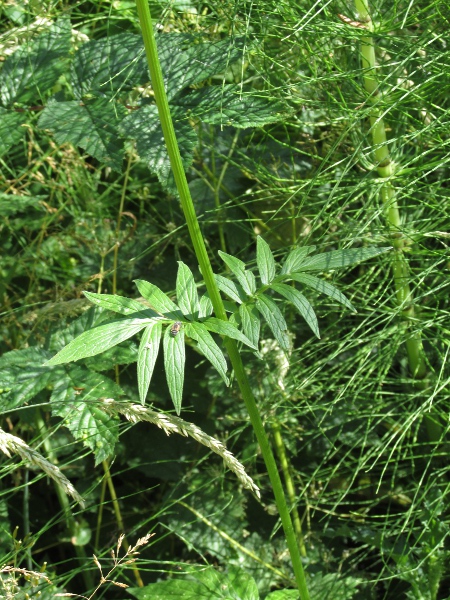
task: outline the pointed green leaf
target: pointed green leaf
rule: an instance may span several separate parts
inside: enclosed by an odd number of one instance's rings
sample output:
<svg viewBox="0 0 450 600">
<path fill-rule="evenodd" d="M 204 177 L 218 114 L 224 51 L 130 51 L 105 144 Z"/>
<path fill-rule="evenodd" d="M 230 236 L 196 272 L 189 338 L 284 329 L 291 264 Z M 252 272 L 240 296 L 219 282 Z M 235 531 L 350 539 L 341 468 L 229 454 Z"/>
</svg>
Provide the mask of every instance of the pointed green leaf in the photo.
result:
<svg viewBox="0 0 450 600">
<path fill-rule="evenodd" d="M 213 306 L 211 301 L 208 295 L 204 294 L 200 299 L 200 303 L 199 316 L 200 319 L 210 316 L 213 312 Z"/>
<path fill-rule="evenodd" d="M 240 285 L 236 283 L 229 279 L 219 275 L 214 275 L 217 285 L 219 289 L 232 299 L 240 304 L 245 301 L 247 297 L 244 291 Z"/>
<path fill-rule="evenodd" d="M 183 318 L 183 314 L 175 303 L 162 291 L 156 286 L 144 280 L 135 280 L 134 282 L 143 298 L 147 300 L 154 309 L 166 317 L 171 319 L 178 320 Z"/>
<path fill-rule="evenodd" d="M 276 273 L 276 264 L 272 253 L 268 244 L 264 241 L 262 237 L 258 236 L 257 239 L 257 264 L 261 280 L 264 285 L 270 284 L 274 278 Z"/>
<path fill-rule="evenodd" d="M 366 248 L 348 249 L 333 251 L 316 255 L 305 260 L 299 267 L 299 271 L 323 271 L 345 267 L 356 264 L 378 255 L 386 252 L 392 249 L 391 247 L 383 247 L 379 248 L 373 247 L 364 247 Z"/>
<path fill-rule="evenodd" d="M 98 354 L 120 343 L 134 335 L 153 321 L 152 319 L 129 319 L 128 318 L 111 321 L 84 332 L 66 346 L 45 364 L 49 366 L 66 363 Z"/>
<path fill-rule="evenodd" d="M 307 255 L 313 252 L 316 248 L 316 246 L 307 246 L 305 247 L 297 248 L 288 254 L 284 263 L 281 270 L 281 274 L 284 274 L 299 270 Z"/>
<path fill-rule="evenodd" d="M 291 273 L 290 276 L 293 280 L 297 281 L 311 288 L 332 298 L 338 302 L 346 306 L 352 311 L 357 312 L 349 300 L 334 286 L 314 276 L 300 273 Z"/>
<path fill-rule="evenodd" d="M 256 347 L 258 347 L 260 331 L 260 317 L 254 305 L 242 304 L 239 308 L 239 312 L 241 319 L 243 332 L 253 344 Z"/>
<path fill-rule="evenodd" d="M 280 294 L 293 304 L 303 317 L 316 336 L 320 339 L 320 336 L 317 318 L 312 306 L 302 293 L 301 294 L 297 289 L 282 283 L 277 284 L 272 284 L 271 289 L 272 289 Z"/>
<path fill-rule="evenodd" d="M 203 321 L 203 323 L 208 330 L 240 341 L 254 349 L 257 350 L 257 346 L 256 346 L 242 333 L 234 325 L 229 322 L 219 319 L 211 317 Z"/>
<path fill-rule="evenodd" d="M 70 20 L 66 17 L 57 20 L 44 32 L 32 39 L 23 41 L 17 50 L 5 60 L 0 77 L 0 93 L 2 104 L 7 106 L 17 102 L 26 103 L 32 101 L 40 101 L 45 93 L 54 86 L 61 74 L 67 69 L 71 45 L 71 27 Z"/>
<path fill-rule="evenodd" d="M 199 310 L 199 301 L 197 289 L 192 271 L 182 261 L 178 261 L 178 269 L 176 285 L 177 297 L 178 305 L 185 316 L 189 315 L 194 319 L 198 318 Z"/>
<path fill-rule="evenodd" d="M 26 122 L 23 114 L 8 111 L 1 107 L 0 108 L 0 156 L 3 156 L 10 148 L 18 143 L 24 136 L 27 130 L 26 127 L 21 126 Z M 11 198 L 16 198 L 16 196 L 11 195 Z"/>
<path fill-rule="evenodd" d="M 100 294 L 85 291 L 84 294 L 87 299 L 94 304 L 102 307 L 108 310 L 128 316 L 130 315 L 134 315 L 138 318 L 159 318 L 162 316 L 146 307 L 136 300 L 124 297 L 118 295 Z"/>
<path fill-rule="evenodd" d="M 219 254 L 222 259 L 230 269 L 234 275 L 235 275 L 246 294 L 250 296 L 256 291 L 256 284 L 255 279 L 253 274 L 245 269 L 245 263 L 239 259 L 233 256 L 219 250 Z"/>
<path fill-rule="evenodd" d="M 190 92 L 181 98 L 177 98 L 177 104 L 199 119 L 207 123 L 225 126 L 231 125 L 238 128 L 257 127 L 284 119 L 290 111 L 286 104 L 272 99 L 262 97 L 260 92 L 242 94 L 241 86 L 229 85 L 222 86 L 206 86 Z"/>
<path fill-rule="evenodd" d="M 184 380 L 185 358 L 184 332 L 182 328 L 176 336 L 171 335 L 171 328 L 167 327 L 164 334 L 163 344 L 164 350 L 164 361 L 166 376 L 170 394 L 177 414 L 179 415 L 181 411 L 183 386 Z"/>
<path fill-rule="evenodd" d="M 205 326 L 201 323 L 195 322 L 197 323 L 185 324 L 185 330 L 186 334 L 197 342 L 197 346 L 200 351 L 218 372 L 228 387 L 229 383 L 226 373 L 228 368 L 226 360 L 221 350 L 212 337 Z"/>
<path fill-rule="evenodd" d="M 162 328 L 161 321 L 157 321 L 147 326 L 143 333 L 139 349 L 137 364 L 138 385 L 140 400 L 143 405 L 145 402 L 158 353 Z"/>
<path fill-rule="evenodd" d="M 137 110 L 133 111 L 121 122 L 120 127 L 123 136 L 136 140 L 136 148 L 141 159 L 146 162 L 150 171 L 156 174 L 161 184 L 166 190 L 175 195 L 177 191 L 166 147 L 157 109 L 155 105 L 146 105 Z M 198 142 L 198 135 L 191 125 L 186 116 L 186 111 L 175 106 L 171 106 L 171 111 L 176 137 L 179 144 L 182 163 L 185 171 L 192 165 L 194 148 Z"/>
<path fill-rule="evenodd" d="M 259 294 L 256 301 L 256 306 L 258 310 L 262 315 L 266 321 L 275 338 L 283 350 L 287 352 L 290 350 L 290 340 L 288 334 L 286 321 L 276 303 L 269 297 L 263 294 Z"/>
<path fill-rule="evenodd" d="M 111 102 L 103 98 L 99 98 L 82 105 L 77 101 L 70 101 L 58 102 L 54 100 L 49 101 L 42 113 L 38 122 L 39 127 L 50 130 L 54 135 L 58 144 L 69 142 L 75 146 L 79 146 L 89 154 L 116 171 L 121 171 L 122 167 L 124 148 L 124 141 L 119 134 L 119 125 L 122 119 L 126 116 L 127 112 L 123 105 Z"/>
<path fill-rule="evenodd" d="M 95 404 L 94 400 L 104 396 L 117 396 L 121 391 L 119 387 L 106 377 L 90 371 L 79 365 L 69 365 L 66 378 L 58 383 L 53 390 L 51 398 L 52 414 L 64 418 L 64 424 L 68 427 L 75 439 L 80 440 L 95 453 L 95 465 L 105 460 L 113 454 L 115 445 L 118 439 L 118 418 L 111 418 Z M 83 391 L 80 397 L 74 387 L 82 387 Z"/>
<path fill-rule="evenodd" d="M 111 97 L 119 92 L 128 93 L 137 86 L 147 83 L 150 79 L 144 51 L 144 47 L 141 34 L 124 33 L 89 41 L 83 44 L 76 52 L 71 66 L 70 81 L 75 96 L 78 100 L 91 94 Z"/>
</svg>

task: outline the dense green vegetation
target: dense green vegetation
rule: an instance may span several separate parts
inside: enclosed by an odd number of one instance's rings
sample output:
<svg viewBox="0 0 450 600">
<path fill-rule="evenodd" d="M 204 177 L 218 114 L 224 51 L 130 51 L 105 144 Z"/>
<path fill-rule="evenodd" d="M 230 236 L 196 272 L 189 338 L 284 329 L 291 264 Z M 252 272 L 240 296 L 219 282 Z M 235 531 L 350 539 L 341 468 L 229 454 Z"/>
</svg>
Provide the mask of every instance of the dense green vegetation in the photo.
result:
<svg viewBox="0 0 450 600">
<path fill-rule="evenodd" d="M 154 1 L 150 3 L 159 61 L 153 53 L 144 2 L 112 1 L 23 2 L 11 0 L 1 5 L 0 20 L 0 269 L 1 327 L 0 386 L 0 597 L 49 599 L 65 593 L 87 598 L 188 598 L 257 600 L 392 598 L 435 600 L 448 598 L 449 572 L 448 351 L 450 202 L 448 188 L 449 73 L 447 39 L 450 11 L 447 2 L 324 2 Z M 157 81 L 160 64 L 168 103 Z"/>
</svg>

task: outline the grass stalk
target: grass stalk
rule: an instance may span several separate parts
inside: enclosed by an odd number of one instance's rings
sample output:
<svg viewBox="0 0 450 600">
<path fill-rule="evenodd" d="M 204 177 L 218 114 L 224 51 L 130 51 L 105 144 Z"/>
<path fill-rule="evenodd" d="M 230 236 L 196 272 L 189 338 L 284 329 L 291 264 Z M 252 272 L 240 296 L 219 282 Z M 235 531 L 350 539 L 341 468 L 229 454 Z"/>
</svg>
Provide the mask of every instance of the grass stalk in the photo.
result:
<svg viewBox="0 0 450 600">
<path fill-rule="evenodd" d="M 158 58 L 151 17 L 147 0 L 136 0 L 137 7 L 154 93 L 163 132 L 181 204 L 200 269 L 217 318 L 227 320 L 224 305 L 214 279 L 212 268 L 208 255 L 188 186 L 174 130 L 167 98 L 165 91 L 160 63 Z M 296 581 L 300 594 L 301 600 L 310 600 L 299 549 L 283 488 L 271 447 L 253 394 L 248 381 L 237 345 L 233 340 L 225 338 L 224 342 L 257 439 L 266 465 L 289 549 Z"/>
</svg>

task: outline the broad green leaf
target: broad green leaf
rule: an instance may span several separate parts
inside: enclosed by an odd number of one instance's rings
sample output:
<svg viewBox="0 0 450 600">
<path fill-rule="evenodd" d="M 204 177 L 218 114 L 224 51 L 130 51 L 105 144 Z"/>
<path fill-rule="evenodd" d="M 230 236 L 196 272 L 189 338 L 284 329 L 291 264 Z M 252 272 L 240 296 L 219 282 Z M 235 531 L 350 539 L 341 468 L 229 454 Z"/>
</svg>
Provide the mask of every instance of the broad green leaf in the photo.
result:
<svg viewBox="0 0 450 600">
<path fill-rule="evenodd" d="M 284 119 L 289 112 L 287 105 L 278 101 L 269 99 L 253 93 L 242 94 L 241 86 L 231 85 L 223 86 L 208 86 L 192 91 L 181 99 L 177 99 L 177 103 L 203 122 L 224 126 L 233 126 L 239 128 L 258 127 Z"/>
<path fill-rule="evenodd" d="M 67 142 L 80 147 L 96 159 L 117 171 L 121 171 L 122 167 L 124 148 L 124 144 L 119 134 L 119 125 L 121 121 L 127 114 L 126 108 L 121 104 L 110 102 L 101 97 L 83 105 L 78 101 L 72 101 L 58 102 L 53 99 L 49 102 L 39 118 L 38 124 L 41 128 L 50 130 L 54 135 L 59 145 Z"/>
<path fill-rule="evenodd" d="M 86 369 L 77 365 L 69 365 L 66 379 L 55 386 L 51 397 L 52 415 L 64 418 L 64 424 L 68 427 L 75 439 L 80 440 L 94 452 L 96 465 L 109 457 L 114 451 L 115 445 L 118 439 L 118 428 L 119 420 L 108 415 L 96 405 L 95 400 L 104 396 L 117 396 L 120 388 L 105 376 L 90 372 Z M 79 391 L 73 387 L 83 387 L 83 395 L 79 395 Z"/>
<path fill-rule="evenodd" d="M 361 596 L 361 591 L 359 587 L 365 583 L 362 579 L 351 577 L 342 577 L 337 573 L 330 573 L 323 575 L 317 572 L 314 576 L 308 579 L 308 591 L 310 595 L 310 600 L 351 600 L 354 598 L 369 597 L 369 595 Z M 266 600 L 299 600 L 299 595 L 298 590 L 288 589 L 275 591 L 266 596 Z"/>
<path fill-rule="evenodd" d="M 198 36 L 183 34 L 165 33 L 158 35 L 156 39 L 159 57 L 169 100 L 175 97 L 177 93 L 189 86 L 202 82 L 214 75 L 224 73 L 234 61 L 243 60 L 244 50 L 249 41 L 243 37 L 232 36 L 212 42 L 200 43 L 205 39 Z"/>
<path fill-rule="evenodd" d="M 239 308 L 239 312 L 241 319 L 243 332 L 252 343 L 256 347 L 258 347 L 260 332 L 260 317 L 254 306 L 255 305 L 243 304 Z"/>
<path fill-rule="evenodd" d="M 151 323 L 154 319 L 133 319 L 126 318 L 111 321 L 84 332 L 66 346 L 45 364 L 49 366 L 66 363 L 99 354 L 131 337 Z"/>
<path fill-rule="evenodd" d="M 72 88 L 76 98 L 81 99 L 92 94 L 111 97 L 120 92 L 128 93 L 137 86 L 147 83 L 150 79 L 143 46 L 142 36 L 130 32 L 106 37 L 96 40 L 91 40 L 81 46 L 77 51 L 73 60 L 70 75 Z"/>
<path fill-rule="evenodd" d="M 150 384 L 159 349 L 162 327 L 161 321 L 157 321 L 147 326 L 143 333 L 139 349 L 137 364 L 138 385 L 140 401 L 144 405 Z"/>
<path fill-rule="evenodd" d="M 211 301 L 208 295 L 204 294 L 200 299 L 199 318 L 201 319 L 210 316 L 213 312 L 213 306 Z"/>
<path fill-rule="evenodd" d="M 220 348 L 209 333 L 206 327 L 202 323 L 196 323 L 185 324 L 185 330 L 186 334 L 197 342 L 197 346 L 200 351 L 209 361 L 218 372 L 228 387 L 229 384 L 229 380 L 226 374 L 228 368 L 226 360 Z"/>
<path fill-rule="evenodd" d="M 135 280 L 134 282 L 143 298 L 147 300 L 154 309 L 166 317 L 175 320 L 182 319 L 183 315 L 177 305 L 163 292 L 156 286 L 144 280 Z"/>
<path fill-rule="evenodd" d="M 218 275 L 214 275 L 215 280 L 219 289 L 233 300 L 239 303 L 239 304 L 245 301 L 247 297 L 244 291 L 240 285 L 225 277 Z"/>
<path fill-rule="evenodd" d="M 166 147 L 157 109 L 155 105 L 149 105 L 133 111 L 122 121 L 120 128 L 124 137 L 136 139 L 136 148 L 140 158 L 146 162 L 151 172 L 156 174 L 161 184 L 166 190 L 175 195 L 177 191 Z M 183 167 L 187 169 L 193 161 L 193 152 L 198 140 L 197 132 L 193 129 L 186 116 L 186 112 L 174 106 L 171 110 L 175 132 L 180 149 Z"/>
<path fill-rule="evenodd" d="M 33 347 L 4 353 L 0 358 L 0 388 L 2 392 L 0 396 L 0 407 L 3 412 L 23 405 L 33 398 L 50 384 L 53 384 L 64 376 L 64 370 L 41 366 L 50 356 L 49 352 Z"/>
<path fill-rule="evenodd" d="M 311 275 L 299 273 L 291 273 L 289 277 L 311 288 L 332 298 L 338 302 L 346 306 L 352 311 L 357 312 L 349 300 L 333 285 Z"/>
<path fill-rule="evenodd" d="M 0 107 L 0 157 L 10 150 L 9 149 L 20 141 L 27 131 L 26 127 L 22 127 L 25 121 L 24 117 L 22 114 L 10 111 Z M 17 196 L 10 196 L 15 198 Z"/>
<path fill-rule="evenodd" d="M 256 259 L 261 280 L 264 285 L 270 284 L 275 277 L 276 271 L 276 264 L 272 253 L 268 244 L 264 241 L 262 237 L 258 236 L 257 239 L 257 255 Z"/>
<path fill-rule="evenodd" d="M 3 106 L 8 106 L 14 103 L 26 103 L 32 100 L 41 101 L 48 90 L 54 86 L 62 73 L 67 69 L 71 44 L 71 26 L 69 18 L 65 17 L 53 23 L 48 30 L 30 40 L 25 40 L 17 50 L 5 60 L 0 76 L 0 95 Z"/>
<path fill-rule="evenodd" d="M 239 259 L 233 256 L 219 250 L 219 254 L 222 259 L 230 269 L 237 278 L 245 293 L 250 296 L 256 291 L 256 285 L 253 274 L 251 272 L 250 277 L 247 276 L 247 272 L 245 268 L 245 263 Z"/>
<path fill-rule="evenodd" d="M 364 247 L 366 248 L 348 249 L 333 251 L 316 255 L 308 258 L 299 266 L 298 270 L 302 271 L 323 271 L 345 267 L 356 264 L 378 255 L 386 252 L 392 249 L 391 247 L 383 247 L 379 248 L 373 247 Z M 291 268 L 291 271 L 296 270 Z"/>
<path fill-rule="evenodd" d="M 256 306 L 258 310 L 262 315 L 266 321 L 275 338 L 283 350 L 287 352 L 290 350 L 290 340 L 288 334 L 288 330 L 286 322 L 280 310 L 275 302 L 269 297 L 263 294 L 259 294 L 256 300 Z"/>
<path fill-rule="evenodd" d="M 189 315 L 194 319 L 198 318 L 199 310 L 199 301 L 197 289 L 192 271 L 182 261 L 178 261 L 178 269 L 176 285 L 177 299 L 178 305 L 185 316 Z"/>
<path fill-rule="evenodd" d="M 179 415 L 181 411 L 185 364 L 185 355 L 184 332 L 182 328 L 177 335 L 173 336 L 170 331 L 171 327 L 167 327 L 164 334 L 163 344 L 164 352 L 164 361 L 166 376 L 170 394 L 177 414 Z"/>
<path fill-rule="evenodd" d="M 128 588 L 127 592 L 140 600 L 166 600 L 170 599 L 195 600 L 259 600 L 259 593 L 256 583 L 252 577 L 237 567 L 229 567 L 228 573 L 221 573 L 211 568 L 201 571 L 199 570 L 182 579 L 178 577 L 148 585 L 143 588 Z"/>
<path fill-rule="evenodd" d="M 320 338 L 318 323 L 313 307 L 305 297 L 296 289 L 291 286 L 281 283 L 276 284 L 272 284 L 271 288 L 286 298 L 290 302 L 291 302 L 300 313 L 317 337 Z"/>
<path fill-rule="evenodd" d="M 118 295 L 100 294 L 85 291 L 84 294 L 87 299 L 94 304 L 102 307 L 108 310 L 128 316 L 130 315 L 134 315 L 138 318 L 162 318 L 159 314 L 146 307 L 136 300 L 124 297 Z"/>
<path fill-rule="evenodd" d="M 281 270 L 281 274 L 285 274 L 294 271 L 299 270 L 308 254 L 312 253 L 316 248 L 316 246 L 307 246 L 305 247 L 297 248 L 290 252 L 286 258 Z"/>
<path fill-rule="evenodd" d="M 202 322 L 208 330 L 219 334 L 220 335 L 226 336 L 240 341 L 254 349 L 257 350 L 257 346 L 256 346 L 243 334 L 237 329 L 237 327 L 226 321 L 214 317 L 210 317 Z"/>
</svg>

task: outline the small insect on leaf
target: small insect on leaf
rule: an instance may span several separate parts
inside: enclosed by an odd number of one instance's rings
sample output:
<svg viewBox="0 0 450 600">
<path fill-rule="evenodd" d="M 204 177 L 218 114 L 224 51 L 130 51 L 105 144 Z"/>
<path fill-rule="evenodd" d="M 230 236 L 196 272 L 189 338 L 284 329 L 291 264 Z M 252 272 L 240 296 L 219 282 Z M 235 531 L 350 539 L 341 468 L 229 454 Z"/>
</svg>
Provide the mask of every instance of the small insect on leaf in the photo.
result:
<svg viewBox="0 0 450 600">
<path fill-rule="evenodd" d="M 170 332 L 173 337 L 175 337 L 181 329 L 182 323 L 178 321 L 177 321 L 175 322 L 174 322 L 171 328 Z"/>
</svg>

